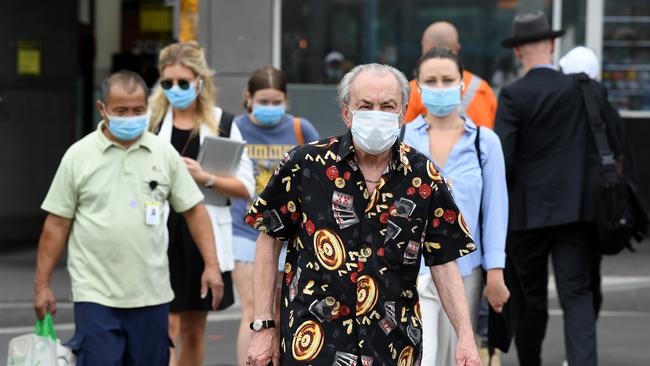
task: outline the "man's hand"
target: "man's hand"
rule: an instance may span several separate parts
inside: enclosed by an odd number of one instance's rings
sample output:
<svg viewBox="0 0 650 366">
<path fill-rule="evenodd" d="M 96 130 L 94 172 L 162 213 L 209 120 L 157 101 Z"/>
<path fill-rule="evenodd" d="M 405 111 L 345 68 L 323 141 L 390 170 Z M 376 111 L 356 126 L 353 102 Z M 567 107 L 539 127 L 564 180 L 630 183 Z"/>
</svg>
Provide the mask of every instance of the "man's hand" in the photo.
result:
<svg viewBox="0 0 650 366">
<path fill-rule="evenodd" d="M 264 329 L 253 333 L 249 347 L 246 363 L 247 365 L 256 366 L 267 366 L 272 362 L 274 366 L 279 366 L 280 364 L 279 344 L 277 339 L 275 329 L 271 328 L 269 329 Z"/>
<path fill-rule="evenodd" d="M 487 274 L 487 283 L 482 296 L 486 297 L 490 305 L 495 312 L 501 313 L 505 304 L 508 300 L 510 296 L 510 292 L 505 284 L 502 269 L 490 269 Z"/>
<path fill-rule="evenodd" d="M 223 296 L 224 290 L 224 285 L 222 277 L 220 272 L 218 268 L 210 267 L 206 267 L 202 275 L 201 280 L 201 298 L 204 299 L 207 295 L 208 288 L 212 294 L 212 303 L 211 305 L 213 310 L 216 310 L 220 303 Z"/>
<path fill-rule="evenodd" d="M 50 278 L 54 268 L 58 260 L 65 248 L 66 243 L 72 224 L 72 220 L 59 216 L 53 214 L 49 214 L 45 221 L 42 233 L 39 240 L 36 269 L 35 273 L 34 286 L 35 293 L 34 300 L 34 306 L 35 314 L 38 319 L 43 319 L 46 313 L 56 314 L 56 300 L 50 288 Z"/>
<path fill-rule="evenodd" d="M 431 274 L 439 294 L 440 299 L 444 309 L 458 335 L 458 342 L 456 350 L 456 362 L 457 366 L 482 366 L 476 345 L 472 328 L 462 280 L 455 261 L 451 261 L 444 264 L 430 267 Z"/>
<path fill-rule="evenodd" d="M 459 338 L 456 350 L 456 365 L 459 366 L 482 366 L 482 365 L 476 344 L 473 334 L 469 333 L 464 335 L 459 336 Z"/>
<path fill-rule="evenodd" d="M 56 314 L 56 301 L 54 296 L 49 286 L 43 286 L 35 289 L 34 306 L 34 310 L 36 314 L 37 319 L 42 320 L 45 316 L 48 313 L 52 315 Z"/>
</svg>

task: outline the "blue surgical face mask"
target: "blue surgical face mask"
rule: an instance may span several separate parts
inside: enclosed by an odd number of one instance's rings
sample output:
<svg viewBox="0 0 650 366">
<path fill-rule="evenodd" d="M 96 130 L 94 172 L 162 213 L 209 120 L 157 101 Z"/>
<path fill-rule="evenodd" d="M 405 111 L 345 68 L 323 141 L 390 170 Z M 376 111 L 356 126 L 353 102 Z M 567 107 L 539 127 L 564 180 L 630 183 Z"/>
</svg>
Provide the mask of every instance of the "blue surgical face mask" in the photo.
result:
<svg viewBox="0 0 650 366">
<path fill-rule="evenodd" d="M 267 126 L 271 126 L 275 125 L 280 122 L 282 117 L 286 113 L 286 108 L 284 104 L 276 105 L 266 105 L 254 104 L 252 112 L 256 120 L 263 125 Z"/>
<path fill-rule="evenodd" d="M 181 89 L 178 85 L 174 85 L 171 89 L 164 90 L 167 99 L 174 108 L 181 110 L 185 110 L 194 102 L 197 97 L 197 88 L 200 89 L 202 85 L 202 80 L 199 80 L 196 89 L 194 85 L 190 84 L 190 87 L 186 89 Z"/>
<path fill-rule="evenodd" d="M 124 117 L 120 116 L 108 116 L 108 128 L 111 134 L 112 135 L 119 140 L 124 141 L 129 141 L 135 139 L 143 133 L 147 127 L 149 122 L 149 117 L 146 113 L 142 115 Z"/>
<path fill-rule="evenodd" d="M 445 117 L 454 111 L 461 103 L 461 84 L 447 88 L 434 88 L 422 85 L 420 85 L 422 102 L 430 113 L 439 117 Z"/>
</svg>

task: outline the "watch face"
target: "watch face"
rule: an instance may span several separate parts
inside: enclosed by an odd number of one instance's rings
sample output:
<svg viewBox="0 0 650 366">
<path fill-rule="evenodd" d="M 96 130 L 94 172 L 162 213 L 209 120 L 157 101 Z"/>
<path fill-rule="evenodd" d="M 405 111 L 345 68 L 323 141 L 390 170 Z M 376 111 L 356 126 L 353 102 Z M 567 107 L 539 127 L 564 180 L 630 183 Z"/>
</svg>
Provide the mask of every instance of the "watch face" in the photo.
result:
<svg viewBox="0 0 650 366">
<path fill-rule="evenodd" d="M 261 330 L 263 325 L 262 320 L 258 319 L 256 319 L 253 323 L 253 328 L 256 332 L 257 331 Z"/>
</svg>

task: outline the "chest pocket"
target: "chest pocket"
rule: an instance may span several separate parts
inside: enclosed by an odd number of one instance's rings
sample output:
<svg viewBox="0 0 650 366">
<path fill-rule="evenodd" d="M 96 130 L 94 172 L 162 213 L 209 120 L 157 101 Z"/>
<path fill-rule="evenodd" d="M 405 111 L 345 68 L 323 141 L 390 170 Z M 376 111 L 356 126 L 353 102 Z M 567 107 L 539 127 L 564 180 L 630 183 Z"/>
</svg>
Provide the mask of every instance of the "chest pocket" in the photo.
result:
<svg viewBox="0 0 650 366">
<path fill-rule="evenodd" d="M 161 171 L 154 171 L 149 174 L 143 174 L 144 180 L 141 184 L 143 191 L 143 199 L 146 201 L 151 201 L 164 202 L 168 200 L 171 188 L 171 182 L 168 174 Z"/>
<path fill-rule="evenodd" d="M 405 198 L 400 198 L 394 202 L 390 209 L 385 231 L 384 240 L 384 261 L 393 269 L 403 266 L 419 266 L 420 258 L 425 222 L 418 213 L 418 209 L 413 201 Z"/>
</svg>

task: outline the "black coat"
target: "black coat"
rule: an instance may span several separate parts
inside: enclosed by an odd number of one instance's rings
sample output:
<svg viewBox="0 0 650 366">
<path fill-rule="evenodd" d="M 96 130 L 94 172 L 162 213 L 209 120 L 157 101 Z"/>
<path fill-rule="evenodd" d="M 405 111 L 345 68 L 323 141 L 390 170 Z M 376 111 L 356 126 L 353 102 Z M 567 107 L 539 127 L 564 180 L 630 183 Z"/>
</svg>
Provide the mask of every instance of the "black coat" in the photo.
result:
<svg viewBox="0 0 650 366">
<path fill-rule="evenodd" d="M 495 131 L 501 139 L 505 157 L 510 206 L 509 230 L 524 230 L 572 223 L 594 221 L 594 183 L 598 176 L 599 160 L 588 122 L 587 114 L 576 79 L 549 68 L 533 68 L 522 78 L 501 90 L 495 123 Z M 604 88 L 597 86 L 598 95 L 606 123 L 611 123 L 609 114 L 615 113 L 607 103 Z M 613 151 L 618 154 L 618 137 L 610 137 Z M 620 129 L 620 121 L 617 125 L 612 131 Z"/>
</svg>

